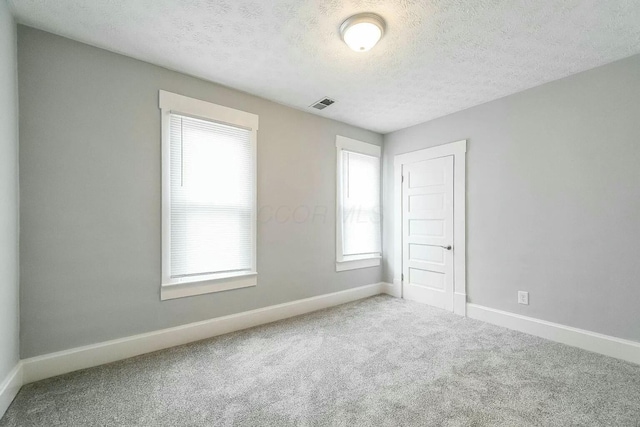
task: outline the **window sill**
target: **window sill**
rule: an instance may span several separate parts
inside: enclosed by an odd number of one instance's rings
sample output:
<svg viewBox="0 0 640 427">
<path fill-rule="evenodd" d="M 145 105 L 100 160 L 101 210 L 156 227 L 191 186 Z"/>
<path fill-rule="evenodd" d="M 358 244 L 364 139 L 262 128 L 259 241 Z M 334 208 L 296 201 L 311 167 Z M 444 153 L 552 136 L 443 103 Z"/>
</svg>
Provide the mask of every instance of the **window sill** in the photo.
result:
<svg viewBox="0 0 640 427">
<path fill-rule="evenodd" d="M 253 287 L 257 285 L 257 273 L 253 272 L 244 272 L 240 274 L 224 275 L 214 275 L 198 277 L 197 279 L 192 278 L 175 280 L 169 283 L 162 284 L 161 289 L 161 301 L 218 292 L 249 287 Z"/>
<path fill-rule="evenodd" d="M 338 272 L 357 269 L 373 267 L 380 266 L 381 262 L 381 257 L 377 257 L 367 258 L 345 261 L 336 261 L 336 271 Z"/>
</svg>

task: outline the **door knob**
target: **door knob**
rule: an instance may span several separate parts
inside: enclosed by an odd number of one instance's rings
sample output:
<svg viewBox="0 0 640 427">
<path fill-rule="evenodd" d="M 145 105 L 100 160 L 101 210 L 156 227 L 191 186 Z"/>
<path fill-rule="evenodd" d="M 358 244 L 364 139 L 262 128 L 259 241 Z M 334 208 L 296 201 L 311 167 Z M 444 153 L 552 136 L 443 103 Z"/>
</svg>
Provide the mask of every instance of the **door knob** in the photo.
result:
<svg viewBox="0 0 640 427">
<path fill-rule="evenodd" d="M 452 246 L 451 245 L 445 246 L 440 245 L 440 247 L 441 247 L 446 250 L 452 250 Z"/>
</svg>

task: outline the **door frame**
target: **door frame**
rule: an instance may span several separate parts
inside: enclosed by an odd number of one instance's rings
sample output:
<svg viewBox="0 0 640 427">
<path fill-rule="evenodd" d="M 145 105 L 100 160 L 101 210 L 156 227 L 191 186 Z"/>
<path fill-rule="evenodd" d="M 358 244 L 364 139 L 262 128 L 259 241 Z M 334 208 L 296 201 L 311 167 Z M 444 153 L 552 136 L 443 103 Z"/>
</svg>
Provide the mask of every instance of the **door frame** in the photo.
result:
<svg viewBox="0 0 640 427">
<path fill-rule="evenodd" d="M 403 283 L 402 279 L 403 265 L 403 241 L 402 178 L 403 165 L 448 156 L 454 156 L 454 193 L 453 197 L 454 215 L 454 240 L 453 245 L 454 279 L 453 306 L 455 314 L 466 316 L 466 162 L 467 140 L 458 141 L 397 155 L 394 158 L 394 218 L 393 223 L 394 247 L 394 286 L 403 295 Z"/>
</svg>

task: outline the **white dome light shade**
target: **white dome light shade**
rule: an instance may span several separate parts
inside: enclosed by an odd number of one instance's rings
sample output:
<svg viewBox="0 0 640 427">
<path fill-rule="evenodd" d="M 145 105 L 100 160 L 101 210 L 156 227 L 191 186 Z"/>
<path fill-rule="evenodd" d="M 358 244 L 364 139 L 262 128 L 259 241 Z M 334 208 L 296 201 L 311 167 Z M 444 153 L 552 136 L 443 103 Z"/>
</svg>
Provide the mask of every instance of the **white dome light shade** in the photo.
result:
<svg viewBox="0 0 640 427">
<path fill-rule="evenodd" d="M 353 25 L 346 30 L 343 36 L 345 43 L 353 50 L 362 52 L 370 50 L 378 42 L 381 37 L 382 33 L 379 27 L 371 23 L 364 22 Z"/>
<path fill-rule="evenodd" d="M 384 33 L 385 25 L 384 20 L 378 15 L 370 13 L 362 13 L 349 18 L 340 26 L 340 32 L 345 43 L 353 50 L 359 52 L 365 52 L 374 47 L 381 38 Z"/>
</svg>

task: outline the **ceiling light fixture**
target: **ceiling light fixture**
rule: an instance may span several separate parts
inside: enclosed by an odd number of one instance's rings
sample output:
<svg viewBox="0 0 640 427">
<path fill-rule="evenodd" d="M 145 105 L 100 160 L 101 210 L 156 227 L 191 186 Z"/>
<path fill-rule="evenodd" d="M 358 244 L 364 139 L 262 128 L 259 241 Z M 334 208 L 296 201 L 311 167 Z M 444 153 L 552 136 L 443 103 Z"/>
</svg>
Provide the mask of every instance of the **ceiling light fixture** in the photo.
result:
<svg viewBox="0 0 640 427">
<path fill-rule="evenodd" d="M 353 50 L 359 52 L 364 52 L 369 50 L 374 47 L 384 34 L 385 28 L 385 21 L 379 15 L 372 13 L 361 13 L 350 17 L 344 21 L 340 27 L 340 33 L 344 42 Z"/>
</svg>

